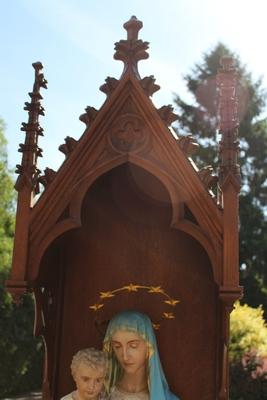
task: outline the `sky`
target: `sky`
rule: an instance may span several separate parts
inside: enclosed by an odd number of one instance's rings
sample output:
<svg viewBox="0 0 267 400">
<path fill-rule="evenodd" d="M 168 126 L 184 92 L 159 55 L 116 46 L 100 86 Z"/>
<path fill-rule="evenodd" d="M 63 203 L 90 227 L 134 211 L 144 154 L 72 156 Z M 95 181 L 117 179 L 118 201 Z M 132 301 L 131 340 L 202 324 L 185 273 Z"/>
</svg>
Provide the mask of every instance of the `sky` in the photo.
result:
<svg viewBox="0 0 267 400">
<path fill-rule="evenodd" d="M 27 122 L 27 112 L 23 110 L 24 102 L 29 100 L 28 92 L 32 90 L 34 78 L 33 62 L 41 61 L 44 67 L 43 71 L 48 83 L 48 90 L 42 90 L 45 117 L 40 117 L 40 123 L 44 130 L 44 137 L 39 139 L 39 145 L 43 150 L 43 156 L 39 163 L 40 168 L 50 167 L 56 170 L 64 160 L 64 155 L 58 151 L 58 147 L 67 135 L 78 139 L 86 128 L 79 118 L 87 105 L 100 109 L 106 96 L 98 90 L 108 76 L 119 78 L 122 71 L 122 63 L 113 59 L 114 43 L 127 37 L 122 25 L 134 15 L 143 22 L 143 28 L 138 35 L 142 40 L 150 42 L 149 59 L 138 63 L 141 77 L 154 75 L 161 88 L 152 98 L 157 107 L 173 103 L 174 93 L 179 93 L 185 100 L 190 101 L 183 78 L 197 62 L 201 62 L 204 53 L 215 47 L 218 42 L 222 42 L 237 54 L 255 79 L 262 76 L 263 86 L 267 89 L 267 49 L 266 45 L 267 31 L 267 0 L 246 1 L 236 0 L 131 0 L 8 0 L 2 0 L 1 5 L 0 44 L 0 115 L 6 123 L 5 133 L 8 140 L 9 165 L 13 169 L 21 160 L 21 153 L 17 153 L 18 145 L 24 141 L 24 133 L 20 131 L 21 122 Z"/>
</svg>

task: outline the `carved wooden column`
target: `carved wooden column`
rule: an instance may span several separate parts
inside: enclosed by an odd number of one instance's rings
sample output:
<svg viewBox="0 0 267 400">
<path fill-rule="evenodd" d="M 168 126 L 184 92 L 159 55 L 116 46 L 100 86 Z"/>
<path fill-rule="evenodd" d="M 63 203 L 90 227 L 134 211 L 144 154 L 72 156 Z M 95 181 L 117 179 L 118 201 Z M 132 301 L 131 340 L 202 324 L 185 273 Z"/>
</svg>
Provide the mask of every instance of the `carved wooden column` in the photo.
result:
<svg viewBox="0 0 267 400">
<path fill-rule="evenodd" d="M 35 194 L 39 192 L 38 183 L 38 179 L 40 171 L 37 167 L 37 161 L 38 157 L 42 156 L 42 151 L 38 145 L 38 136 L 43 134 L 43 130 L 39 124 L 39 116 L 44 114 L 44 109 L 41 105 L 40 101 L 42 97 L 40 93 L 40 88 L 47 88 L 47 82 L 41 72 L 43 67 L 40 61 L 32 64 L 35 71 L 35 79 L 33 87 L 33 91 L 29 93 L 32 102 L 26 102 L 24 109 L 29 113 L 28 123 L 22 123 L 21 130 L 25 132 L 25 143 L 19 145 L 19 150 L 22 154 L 22 160 L 21 165 L 17 165 L 16 171 L 19 175 L 16 182 L 15 187 L 18 193 L 16 220 L 16 233 L 14 241 L 13 264 L 11 278 L 6 284 L 9 291 L 12 295 L 15 302 L 19 301 L 22 295 L 26 291 L 27 285 L 26 278 L 27 259 L 28 237 L 29 225 L 31 209 L 33 205 L 33 201 Z"/>
<path fill-rule="evenodd" d="M 217 81 L 219 92 L 219 130 L 221 134 L 221 138 L 219 152 L 219 201 L 223 209 L 223 281 L 220 290 L 220 296 L 222 307 L 222 371 L 221 375 L 222 379 L 219 396 L 219 400 L 227 400 L 229 396 L 229 380 L 228 353 L 229 331 L 229 319 L 233 304 L 241 295 L 241 289 L 239 286 L 239 240 L 238 223 L 239 203 L 238 199 L 240 188 L 240 169 L 238 163 L 238 153 L 239 149 L 238 134 L 238 112 L 237 89 L 237 74 L 234 68 L 232 57 L 223 57 L 221 60 L 222 67 L 217 76 Z"/>
</svg>

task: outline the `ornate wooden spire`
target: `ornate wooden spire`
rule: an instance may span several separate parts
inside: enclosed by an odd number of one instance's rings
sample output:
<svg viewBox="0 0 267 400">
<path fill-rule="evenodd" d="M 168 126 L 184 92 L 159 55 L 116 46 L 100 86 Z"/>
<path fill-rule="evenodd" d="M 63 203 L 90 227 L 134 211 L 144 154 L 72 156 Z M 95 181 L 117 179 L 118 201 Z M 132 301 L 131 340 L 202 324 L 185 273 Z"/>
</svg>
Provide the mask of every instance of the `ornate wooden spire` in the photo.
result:
<svg viewBox="0 0 267 400">
<path fill-rule="evenodd" d="M 127 40 L 121 40 L 115 44 L 115 50 L 114 59 L 124 61 L 124 68 L 122 76 L 127 72 L 131 72 L 139 79 L 141 79 L 139 74 L 137 65 L 138 61 L 149 58 L 149 54 L 145 51 L 149 48 L 149 43 L 145 42 L 138 38 L 138 34 L 139 30 L 143 27 L 143 23 L 134 16 L 132 16 L 130 20 L 126 22 L 123 26 L 127 32 Z"/>
<path fill-rule="evenodd" d="M 47 88 L 47 82 L 44 78 L 44 76 L 41 72 L 43 67 L 40 61 L 32 64 L 35 71 L 35 79 L 33 87 L 33 91 L 29 93 L 32 102 L 25 102 L 24 110 L 28 111 L 28 123 L 22 123 L 21 131 L 25 131 L 25 143 L 19 145 L 19 152 L 22 152 L 22 161 L 21 165 L 17 165 L 17 170 L 16 171 L 19 175 L 16 182 L 15 187 L 18 192 L 26 185 L 34 194 L 39 192 L 38 187 L 38 177 L 40 172 L 37 167 L 37 161 L 38 157 L 42 156 L 42 150 L 38 145 L 38 136 L 43 134 L 43 130 L 39 124 L 39 116 L 44 114 L 44 109 L 41 104 L 40 100 L 42 99 L 40 92 L 40 88 Z"/>
<path fill-rule="evenodd" d="M 24 109 L 29 112 L 28 123 L 22 123 L 21 131 L 25 131 L 25 143 L 19 145 L 19 151 L 22 152 L 22 161 L 21 165 L 17 165 L 16 171 L 19 175 L 16 182 L 15 187 L 18 192 L 16 223 L 14 243 L 12 272 L 10 279 L 5 283 L 12 295 L 15 302 L 19 302 L 27 287 L 27 260 L 29 233 L 30 216 L 34 194 L 38 193 L 39 179 L 39 171 L 37 167 L 37 160 L 43 151 L 38 146 L 38 136 L 43 134 L 43 130 L 39 124 L 39 116 L 44 114 L 44 110 L 40 102 L 42 98 L 40 92 L 40 88 L 47 88 L 47 82 L 41 72 L 43 67 L 40 61 L 32 64 L 35 71 L 35 79 L 33 87 L 33 91 L 29 93 L 32 102 L 26 102 Z"/>
<path fill-rule="evenodd" d="M 222 283 L 220 287 L 220 298 L 222 306 L 221 334 L 223 347 L 223 354 L 221 362 L 222 366 L 222 372 L 219 395 L 219 400 L 227 400 L 229 397 L 228 391 L 229 385 L 229 369 L 228 356 L 229 330 L 229 318 L 233 305 L 234 301 L 241 297 L 242 289 L 238 286 L 239 280 L 239 247 L 238 214 L 239 207 L 238 200 L 238 196 L 240 188 L 240 171 L 238 163 L 238 158 L 239 144 L 237 136 L 238 132 L 238 111 L 237 88 L 237 74 L 234 67 L 233 59 L 229 57 L 223 57 L 221 60 L 222 67 L 218 73 L 217 78 L 217 83 L 219 91 L 219 130 L 221 137 L 219 152 L 219 202 L 223 209 L 223 272 Z"/>
<path fill-rule="evenodd" d="M 240 185 L 240 169 L 238 163 L 238 153 L 239 149 L 238 134 L 238 112 L 237 89 L 237 74 L 234 67 L 234 63 L 232 57 L 222 57 L 221 62 L 222 67 L 219 71 L 217 77 L 217 83 L 219 91 L 219 130 L 221 134 L 219 165 L 219 183 L 221 190 L 227 177 L 231 177 L 235 183 L 237 191 L 239 191 Z"/>
</svg>

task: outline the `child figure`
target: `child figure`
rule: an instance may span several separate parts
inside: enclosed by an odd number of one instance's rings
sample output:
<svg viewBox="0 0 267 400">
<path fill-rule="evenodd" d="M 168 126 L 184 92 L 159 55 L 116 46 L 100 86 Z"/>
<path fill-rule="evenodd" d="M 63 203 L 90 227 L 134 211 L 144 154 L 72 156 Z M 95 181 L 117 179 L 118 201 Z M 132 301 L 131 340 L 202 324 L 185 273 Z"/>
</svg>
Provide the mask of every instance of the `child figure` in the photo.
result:
<svg viewBox="0 0 267 400">
<path fill-rule="evenodd" d="M 102 400 L 106 399 L 105 395 L 104 382 L 107 371 L 107 355 L 102 351 L 91 348 L 87 348 L 77 352 L 74 356 L 71 363 L 71 370 L 72 376 L 76 384 L 76 390 L 63 397 L 61 400 Z"/>
</svg>

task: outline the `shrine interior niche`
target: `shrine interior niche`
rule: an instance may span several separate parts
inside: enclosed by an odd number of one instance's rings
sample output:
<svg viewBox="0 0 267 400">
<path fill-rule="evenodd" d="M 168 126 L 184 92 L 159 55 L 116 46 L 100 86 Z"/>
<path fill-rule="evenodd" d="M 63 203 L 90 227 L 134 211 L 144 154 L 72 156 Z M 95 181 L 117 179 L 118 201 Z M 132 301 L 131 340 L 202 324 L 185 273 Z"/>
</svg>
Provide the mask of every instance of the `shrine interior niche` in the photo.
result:
<svg viewBox="0 0 267 400">
<path fill-rule="evenodd" d="M 148 315 L 153 323 L 163 367 L 171 390 L 182 400 L 228 400 L 228 352 L 229 316 L 233 303 L 242 294 L 238 282 L 238 197 L 240 180 L 237 158 L 238 147 L 235 85 L 237 80 L 232 60 L 225 58 L 217 77 L 219 96 L 220 134 L 218 178 L 209 166 L 200 171 L 191 160 L 196 145 L 193 136 L 174 135 L 171 125 L 177 118 L 171 106 L 155 107 L 151 99 L 152 94 L 160 89 L 153 76 L 141 78 L 138 71 L 138 61 L 148 58 L 148 44 L 137 37 L 142 24 L 135 16 L 123 25 L 127 32 L 127 38 L 115 44 L 115 59 L 123 61 L 124 68 L 120 79 L 108 77 L 100 89 L 108 96 L 100 110 L 88 106 L 80 117 L 86 128 L 79 141 L 68 136 L 59 148 L 65 155 L 65 160 L 58 172 L 48 168 L 42 174 L 37 167 L 37 160 L 42 152 L 37 143 L 42 131 L 38 117 L 43 114 L 40 90 L 46 86 L 41 63 L 34 63 L 35 81 L 28 105 L 29 121 L 21 127 L 25 132 L 25 143 L 20 145 L 22 163 L 17 167 L 18 177 L 16 185 L 18 196 L 16 227 L 12 272 L 7 287 L 16 302 L 28 290 L 33 292 L 36 304 L 34 334 L 43 336 L 46 352 L 43 382 L 43 400 L 57 400 L 74 389 L 69 367 L 73 354 L 80 349 L 92 346 L 101 349 L 108 321 L 121 310 L 136 310 Z M 44 188 L 39 198 L 40 184 Z"/>
</svg>

